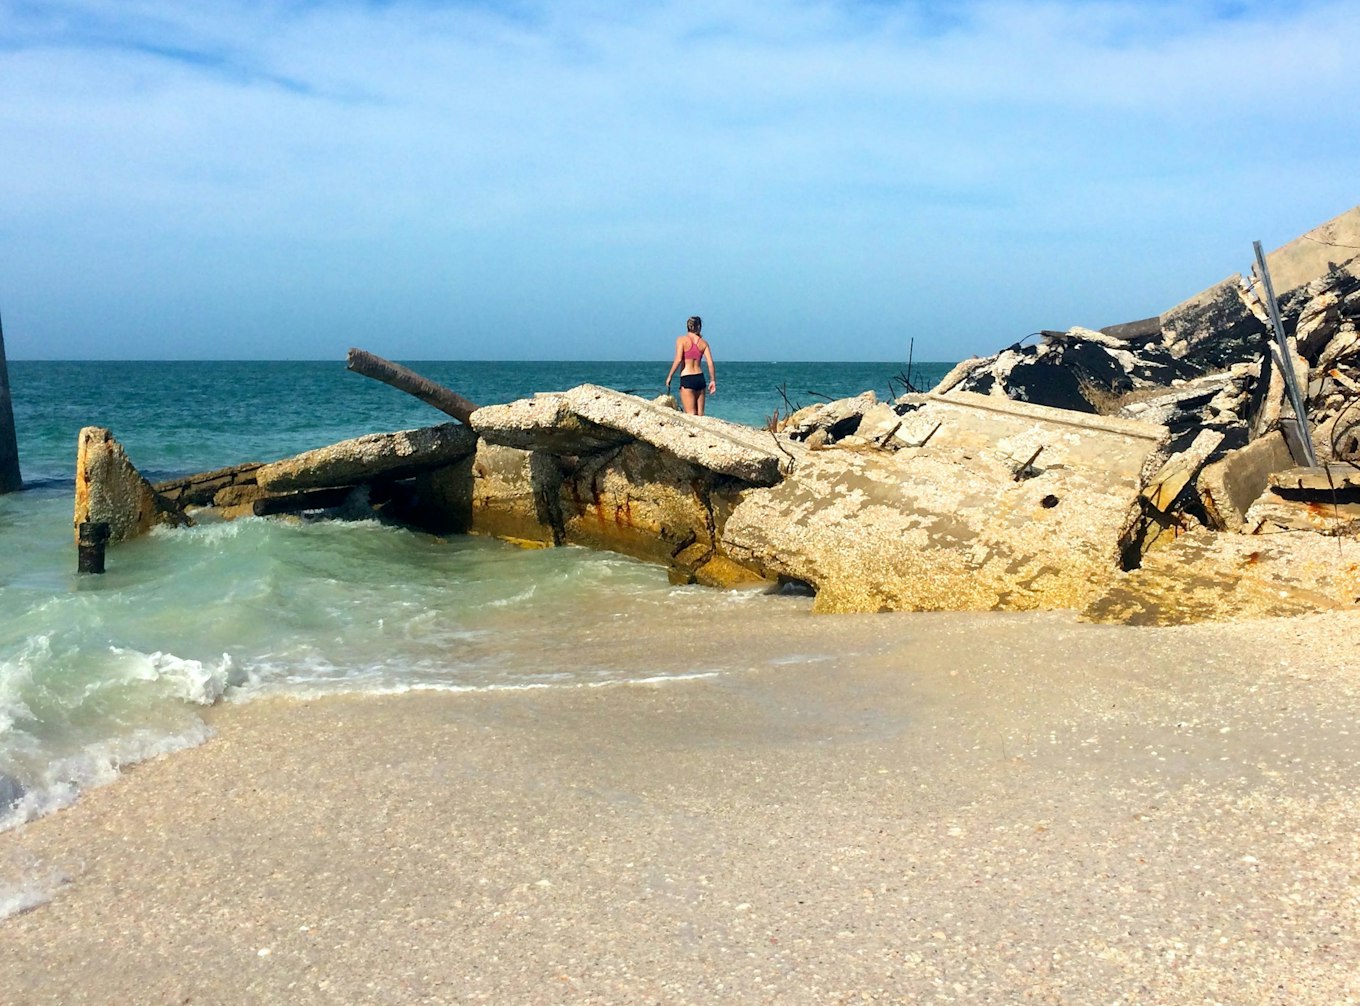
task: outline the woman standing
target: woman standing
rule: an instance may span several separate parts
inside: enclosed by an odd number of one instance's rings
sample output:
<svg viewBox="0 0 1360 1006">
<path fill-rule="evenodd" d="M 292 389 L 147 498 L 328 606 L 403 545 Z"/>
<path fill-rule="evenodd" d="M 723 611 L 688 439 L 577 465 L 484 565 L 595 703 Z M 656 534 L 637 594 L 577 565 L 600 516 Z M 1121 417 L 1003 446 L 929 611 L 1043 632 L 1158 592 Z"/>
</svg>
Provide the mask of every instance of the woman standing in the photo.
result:
<svg viewBox="0 0 1360 1006">
<path fill-rule="evenodd" d="M 701 359 L 707 364 L 709 375 L 707 394 L 716 394 L 716 372 L 709 344 L 701 335 L 702 322 L 700 317 L 693 316 L 687 319 L 686 334 L 677 338 L 674 359 L 666 378 L 666 386 L 668 394 L 675 370 L 680 367 L 680 396 L 683 409 L 686 413 L 700 416 L 704 415 L 705 393 L 705 384 L 700 366 Z"/>
</svg>

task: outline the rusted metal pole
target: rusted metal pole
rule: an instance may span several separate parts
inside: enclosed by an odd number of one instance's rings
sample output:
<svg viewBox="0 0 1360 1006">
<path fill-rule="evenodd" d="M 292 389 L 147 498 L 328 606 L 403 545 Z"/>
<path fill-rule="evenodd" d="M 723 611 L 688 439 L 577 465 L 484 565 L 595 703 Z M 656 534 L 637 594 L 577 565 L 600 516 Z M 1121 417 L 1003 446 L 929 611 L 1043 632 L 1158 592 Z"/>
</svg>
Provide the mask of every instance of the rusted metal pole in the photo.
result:
<svg viewBox="0 0 1360 1006">
<path fill-rule="evenodd" d="M 111 533 L 110 524 L 103 522 L 81 522 L 78 526 L 78 573 L 101 574 L 105 572 L 105 551 Z"/>
<path fill-rule="evenodd" d="M 390 385 L 413 396 L 465 424 L 478 406 L 442 385 L 437 384 L 402 366 L 357 348 L 348 350 L 347 369 Z"/>
<path fill-rule="evenodd" d="M 1013 474 L 1014 481 L 1022 481 L 1032 476 L 1032 466 L 1044 448 L 1041 444 L 1034 452 Z"/>
<path fill-rule="evenodd" d="M 19 467 L 17 442 L 9 384 L 3 334 L 3 326 L 0 322 L 0 494 L 22 490 L 22 480 Z"/>
</svg>

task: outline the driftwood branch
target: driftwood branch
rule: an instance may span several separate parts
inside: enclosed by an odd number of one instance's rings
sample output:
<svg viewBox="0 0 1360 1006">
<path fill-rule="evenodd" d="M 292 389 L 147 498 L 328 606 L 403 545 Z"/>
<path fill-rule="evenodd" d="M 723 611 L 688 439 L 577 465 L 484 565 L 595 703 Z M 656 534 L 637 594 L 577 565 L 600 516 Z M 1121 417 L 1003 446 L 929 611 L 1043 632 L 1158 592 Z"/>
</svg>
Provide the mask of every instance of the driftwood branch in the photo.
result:
<svg viewBox="0 0 1360 1006">
<path fill-rule="evenodd" d="M 347 369 L 389 385 L 413 396 L 465 424 L 478 406 L 444 386 L 437 384 L 402 366 L 362 350 L 351 347 L 347 357 Z"/>
</svg>

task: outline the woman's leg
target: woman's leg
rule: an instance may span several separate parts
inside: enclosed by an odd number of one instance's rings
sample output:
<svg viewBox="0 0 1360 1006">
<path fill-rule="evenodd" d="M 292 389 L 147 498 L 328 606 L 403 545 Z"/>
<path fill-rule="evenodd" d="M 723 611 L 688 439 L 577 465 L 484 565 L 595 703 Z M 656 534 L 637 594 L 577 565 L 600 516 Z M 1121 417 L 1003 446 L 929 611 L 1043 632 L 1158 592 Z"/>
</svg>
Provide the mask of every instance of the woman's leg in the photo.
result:
<svg viewBox="0 0 1360 1006">
<path fill-rule="evenodd" d="M 688 414 L 696 414 L 696 395 L 699 393 L 692 389 L 680 387 L 680 397 L 683 411 Z"/>
<path fill-rule="evenodd" d="M 704 387 L 693 392 L 695 399 L 695 415 L 704 416 L 704 410 L 706 394 Z"/>
</svg>

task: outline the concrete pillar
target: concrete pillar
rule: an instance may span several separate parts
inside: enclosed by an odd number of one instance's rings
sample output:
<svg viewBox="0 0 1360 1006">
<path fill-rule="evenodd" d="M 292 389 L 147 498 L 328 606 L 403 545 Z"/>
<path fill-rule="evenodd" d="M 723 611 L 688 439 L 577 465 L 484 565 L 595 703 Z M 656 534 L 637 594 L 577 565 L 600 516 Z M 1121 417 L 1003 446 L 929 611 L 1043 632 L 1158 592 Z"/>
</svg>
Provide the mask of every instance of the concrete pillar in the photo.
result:
<svg viewBox="0 0 1360 1006">
<path fill-rule="evenodd" d="M 17 440 L 14 423 L 7 369 L 2 324 L 0 324 L 0 494 L 17 491 L 23 487 L 19 468 Z"/>
</svg>

